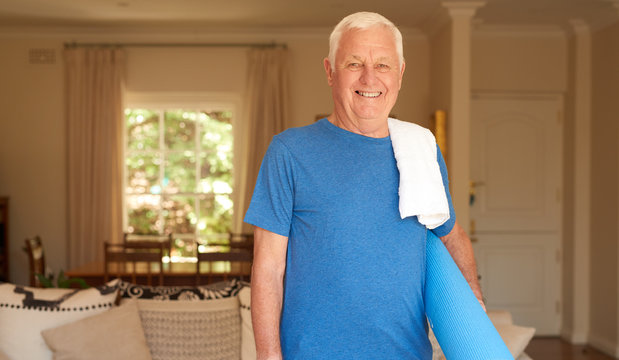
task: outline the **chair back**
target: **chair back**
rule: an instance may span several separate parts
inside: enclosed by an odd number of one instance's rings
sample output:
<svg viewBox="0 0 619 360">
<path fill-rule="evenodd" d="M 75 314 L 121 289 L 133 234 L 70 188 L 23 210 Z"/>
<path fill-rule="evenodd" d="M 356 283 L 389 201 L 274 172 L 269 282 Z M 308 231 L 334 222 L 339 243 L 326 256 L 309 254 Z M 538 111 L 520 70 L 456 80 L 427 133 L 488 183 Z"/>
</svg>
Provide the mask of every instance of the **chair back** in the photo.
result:
<svg viewBox="0 0 619 360">
<path fill-rule="evenodd" d="M 229 246 L 233 249 L 243 249 L 248 251 L 253 254 L 254 238 L 253 233 L 229 233 Z"/>
<path fill-rule="evenodd" d="M 161 243 L 167 256 L 171 256 L 171 251 L 173 238 L 171 233 L 164 235 L 160 235 L 156 234 L 152 235 L 144 235 L 138 234 L 124 233 L 123 239 L 123 243 L 126 248 L 141 249 L 158 249 Z"/>
<path fill-rule="evenodd" d="M 166 247 L 166 242 L 148 243 L 130 243 L 114 244 L 106 242 L 104 245 L 104 281 L 109 281 L 110 274 L 120 278 L 128 277 L 132 283 L 142 282 L 140 278 L 145 277 L 145 285 L 158 285 L 160 286 L 164 284 L 164 276 L 163 259 Z M 153 280 L 156 280 L 155 284 Z"/>
<path fill-rule="evenodd" d="M 230 247 L 229 251 L 223 252 L 201 252 L 197 251 L 196 280 L 196 285 L 201 284 L 202 270 L 205 268 L 204 263 L 208 263 L 208 270 L 206 273 L 207 283 L 212 283 L 214 276 L 223 280 L 227 280 L 231 277 L 237 277 L 244 280 L 246 276 L 242 269 L 244 268 L 251 267 L 253 256 L 252 252 L 246 249 L 239 249 Z M 216 265 L 221 265 L 222 269 L 218 270 Z"/>
<path fill-rule="evenodd" d="M 32 238 L 25 239 L 25 248 L 27 252 L 28 256 L 29 264 L 29 282 L 31 287 L 43 287 L 36 275 L 37 274 L 45 275 L 45 271 L 46 267 L 45 262 L 45 256 L 41 240 L 39 236 L 36 236 Z"/>
</svg>

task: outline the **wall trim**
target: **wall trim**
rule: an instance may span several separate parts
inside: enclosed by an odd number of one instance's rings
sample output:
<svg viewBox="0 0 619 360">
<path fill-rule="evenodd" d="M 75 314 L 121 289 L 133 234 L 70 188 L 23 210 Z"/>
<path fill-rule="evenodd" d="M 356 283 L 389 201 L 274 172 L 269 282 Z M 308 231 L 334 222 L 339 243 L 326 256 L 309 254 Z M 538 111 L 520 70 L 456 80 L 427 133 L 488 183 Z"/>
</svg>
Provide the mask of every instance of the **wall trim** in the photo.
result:
<svg viewBox="0 0 619 360">
<path fill-rule="evenodd" d="M 162 31 L 161 26 L 124 26 L 112 27 L 90 26 L 75 27 L 59 26 L 0 26 L 0 38 L 60 38 L 64 40 L 68 38 L 72 41 L 78 41 L 86 39 L 115 39 L 127 41 L 138 41 L 142 39 L 151 39 L 155 38 L 160 42 L 185 42 L 218 41 L 222 42 L 231 41 L 245 42 L 258 40 L 265 41 L 276 39 L 320 39 L 326 42 L 333 27 L 299 28 L 255 28 L 245 27 L 218 29 L 201 26 L 186 26 L 170 27 Z M 401 27 L 400 30 L 405 41 L 426 40 L 427 36 L 421 29 L 409 27 Z"/>
<path fill-rule="evenodd" d="M 619 359 L 619 344 L 615 341 L 603 338 L 602 336 L 598 336 L 594 334 L 590 334 L 589 337 L 589 342 L 588 340 L 589 345 L 605 353 L 606 354 Z"/>
<path fill-rule="evenodd" d="M 561 331 L 560 338 L 572 344 L 577 345 L 586 345 L 588 342 L 588 334 L 584 333 L 576 333 L 570 328 L 563 328 Z"/>
<path fill-rule="evenodd" d="M 573 228 L 574 239 L 572 252 L 574 256 L 572 272 L 573 290 L 571 295 L 573 299 L 572 316 L 572 325 L 577 333 L 590 333 L 590 315 L 591 299 L 590 274 L 591 260 L 590 256 L 591 232 L 591 152 L 592 146 L 591 133 L 592 111 L 592 58 L 591 33 L 586 22 L 572 19 L 571 23 L 574 33 L 574 91 L 574 186 L 573 190 L 574 202 L 573 217 L 574 221 Z"/>
<path fill-rule="evenodd" d="M 473 32 L 473 36 L 478 37 L 526 37 L 561 38 L 566 37 L 566 31 L 561 26 L 555 25 L 492 25 L 481 23 L 474 25 Z"/>
</svg>

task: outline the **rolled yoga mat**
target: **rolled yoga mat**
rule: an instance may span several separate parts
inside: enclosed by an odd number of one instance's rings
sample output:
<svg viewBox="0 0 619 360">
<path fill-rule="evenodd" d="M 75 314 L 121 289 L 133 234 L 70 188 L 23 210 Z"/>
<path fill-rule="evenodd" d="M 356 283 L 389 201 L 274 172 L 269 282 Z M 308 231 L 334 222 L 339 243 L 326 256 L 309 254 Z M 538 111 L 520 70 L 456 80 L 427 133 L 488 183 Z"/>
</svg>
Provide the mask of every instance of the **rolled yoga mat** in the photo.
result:
<svg viewBox="0 0 619 360">
<path fill-rule="evenodd" d="M 513 360 L 513 357 L 492 323 L 479 303 L 467 282 L 440 239 L 430 231 L 428 231 L 426 247 L 426 270 L 425 299 L 426 315 L 437 340 L 447 360 Z"/>
</svg>

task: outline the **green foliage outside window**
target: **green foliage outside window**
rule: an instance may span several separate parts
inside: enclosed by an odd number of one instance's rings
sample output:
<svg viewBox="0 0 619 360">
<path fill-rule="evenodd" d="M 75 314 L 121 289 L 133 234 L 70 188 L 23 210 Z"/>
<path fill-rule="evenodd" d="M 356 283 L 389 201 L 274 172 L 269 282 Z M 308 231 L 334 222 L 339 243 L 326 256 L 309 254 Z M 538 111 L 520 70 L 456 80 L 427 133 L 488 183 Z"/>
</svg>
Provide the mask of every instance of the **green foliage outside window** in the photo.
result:
<svg viewBox="0 0 619 360">
<path fill-rule="evenodd" d="M 127 150 L 126 157 L 126 199 L 128 232 L 139 234 L 157 234 L 174 233 L 175 247 L 172 252 L 172 259 L 195 257 L 195 240 L 205 244 L 222 242 L 230 231 L 232 219 L 232 153 L 233 137 L 230 111 L 191 111 L 183 109 L 154 110 L 150 109 L 126 109 Z"/>
</svg>

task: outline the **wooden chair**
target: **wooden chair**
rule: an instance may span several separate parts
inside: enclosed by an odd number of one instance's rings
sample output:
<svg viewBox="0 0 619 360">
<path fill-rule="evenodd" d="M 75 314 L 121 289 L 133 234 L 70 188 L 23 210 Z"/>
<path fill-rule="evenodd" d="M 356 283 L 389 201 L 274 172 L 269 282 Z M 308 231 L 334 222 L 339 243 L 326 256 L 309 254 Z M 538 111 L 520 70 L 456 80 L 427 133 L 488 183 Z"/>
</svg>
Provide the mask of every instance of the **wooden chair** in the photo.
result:
<svg viewBox="0 0 619 360">
<path fill-rule="evenodd" d="M 156 242 L 142 243 L 141 242 L 131 243 L 113 244 L 105 242 L 104 247 L 104 281 L 107 282 L 111 274 L 115 274 L 116 277 L 129 276 L 132 283 L 138 283 L 138 277 L 146 276 L 146 285 L 153 285 L 153 277 L 157 280 L 156 285 L 160 286 L 164 284 L 164 279 L 163 258 L 166 247 L 166 242 Z M 157 263 L 157 273 L 152 271 Z"/>
<path fill-rule="evenodd" d="M 253 254 L 254 238 L 253 233 L 229 233 L 229 244 L 230 248 L 235 249 L 243 249 L 248 251 Z"/>
<path fill-rule="evenodd" d="M 39 236 L 35 236 L 34 238 L 25 239 L 25 248 L 27 252 L 28 256 L 29 264 L 29 278 L 30 286 L 35 287 L 43 287 L 36 274 L 40 274 L 45 275 L 46 268 L 45 263 L 45 255 L 43 249 L 42 242 Z"/>
<path fill-rule="evenodd" d="M 172 234 L 162 235 L 155 234 L 153 235 L 142 235 L 138 234 L 124 233 L 123 238 L 123 243 L 127 248 L 142 249 L 158 249 L 161 243 L 166 251 L 166 255 L 169 256 L 171 255 L 171 251 L 173 239 Z"/>
<path fill-rule="evenodd" d="M 229 252 L 197 252 L 196 279 L 196 285 L 200 285 L 200 280 L 202 275 L 201 270 L 201 264 L 206 262 L 210 263 L 209 271 L 206 275 L 208 284 L 212 282 L 214 276 L 220 277 L 224 280 L 228 280 L 230 276 L 236 276 L 243 280 L 245 276 L 237 274 L 231 274 L 227 272 L 215 273 L 213 270 L 213 266 L 215 262 L 226 262 L 235 263 L 233 262 L 251 264 L 253 257 L 253 253 L 245 249 L 239 249 L 231 248 Z"/>
</svg>

